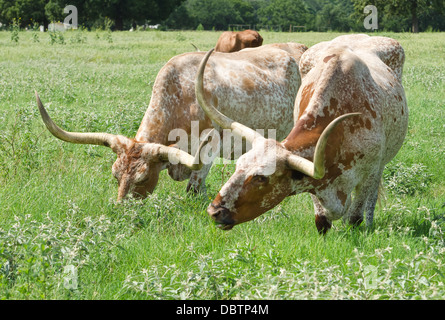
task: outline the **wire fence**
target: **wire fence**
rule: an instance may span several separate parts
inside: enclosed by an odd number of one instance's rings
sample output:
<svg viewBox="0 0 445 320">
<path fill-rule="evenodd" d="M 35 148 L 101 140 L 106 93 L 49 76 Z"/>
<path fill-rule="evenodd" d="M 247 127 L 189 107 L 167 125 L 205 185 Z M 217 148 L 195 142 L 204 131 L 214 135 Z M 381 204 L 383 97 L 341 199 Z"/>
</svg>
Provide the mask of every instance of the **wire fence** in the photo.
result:
<svg viewBox="0 0 445 320">
<path fill-rule="evenodd" d="M 270 25 L 258 24 L 254 25 L 246 24 L 229 24 L 228 26 L 228 30 L 231 31 L 241 31 L 249 29 L 258 31 L 262 30 L 263 31 L 271 31 L 280 32 L 284 31 L 295 32 L 304 32 L 308 30 L 306 30 L 306 26 L 297 26 L 289 25 L 289 27 L 288 28 L 284 26 L 280 25 Z"/>
</svg>

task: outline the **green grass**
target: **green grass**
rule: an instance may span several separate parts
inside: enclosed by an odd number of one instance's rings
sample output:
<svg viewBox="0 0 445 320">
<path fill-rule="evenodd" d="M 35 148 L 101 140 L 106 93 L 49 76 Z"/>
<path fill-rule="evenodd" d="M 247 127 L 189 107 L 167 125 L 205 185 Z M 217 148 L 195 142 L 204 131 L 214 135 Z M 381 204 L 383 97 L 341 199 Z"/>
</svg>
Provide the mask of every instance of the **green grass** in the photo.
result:
<svg viewBox="0 0 445 320">
<path fill-rule="evenodd" d="M 234 168 L 213 167 L 208 179 L 208 196 L 189 196 L 185 191 L 187 182 L 175 182 L 163 171 L 155 194 L 142 201 L 130 199 L 116 206 L 117 184 L 110 171 L 116 156 L 107 148 L 68 144 L 54 138 L 45 128 L 40 118 L 34 98 L 35 88 L 57 124 L 71 131 L 99 131 L 134 136 L 150 100 L 152 86 L 158 71 L 173 56 L 193 49 L 192 43 L 202 50 L 209 50 L 215 43 L 220 33 L 208 32 L 129 32 L 111 33 L 111 40 L 106 32 L 63 33 L 63 43 L 50 44 L 50 35 L 20 32 L 18 42 L 11 41 L 11 32 L 0 33 L 0 299 L 282 299 L 442 299 L 445 295 L 444 239 L 445 181 L 445 38 L 443 33 L 407 34 L 379 33 L 400 40 L 407 54 L 403 79 L 410 111 L 409 131 L 402 149 L 385 171 L 386 198 L 376 208 L 374 229 L 351 228 L 338 220 L 325 238 L 316 232 L 310 196 L 304 194 L 288 198 L 271 211 L 228 232 L 217 229 L 204 210 Z M 267 33 L 262 33 L 265 43 L 296 41 L 310 46 L 340 35 L 335 33 Z"/>
</svg>

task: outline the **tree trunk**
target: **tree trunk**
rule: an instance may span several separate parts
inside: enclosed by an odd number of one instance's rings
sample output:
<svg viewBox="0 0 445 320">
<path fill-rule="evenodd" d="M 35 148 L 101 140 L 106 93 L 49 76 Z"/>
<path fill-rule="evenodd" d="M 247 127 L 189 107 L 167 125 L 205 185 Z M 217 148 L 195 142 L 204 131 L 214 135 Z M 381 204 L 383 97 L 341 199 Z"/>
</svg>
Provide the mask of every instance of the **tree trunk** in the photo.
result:
<svg viewBox="0 0 445 320">
<path fill-rule="evenodd" d="M 46 15 L 43 20 L 44 32 L 48 31 L 49 22 L 47 18 L 46 19 Z"/>
<path fill-rule="evenodd" d="M 122 9 L 125 5 L 125 0 L 124 1 L 120 0 L 118 0 L 116 4 L 115 5 L 115 30 L 122 31 L 124 22 L 123 11 Z"/>
<path fill-rule="evenodd" d="M 412 32 L 415 33 L 419 33 L 419 24 L 417 14 L 417 7 L 418 9 L 417 1 L 413 1 L 412 4 L 411 8 L 412 24 Z"/>
<path fill-rule="evenodd" d="M 115 22 L 115 29 L 121 31 L 123 30 L 123 20 L 122 15 L 121 17 L 120 15 L 116 17 Z"/>
</svg>

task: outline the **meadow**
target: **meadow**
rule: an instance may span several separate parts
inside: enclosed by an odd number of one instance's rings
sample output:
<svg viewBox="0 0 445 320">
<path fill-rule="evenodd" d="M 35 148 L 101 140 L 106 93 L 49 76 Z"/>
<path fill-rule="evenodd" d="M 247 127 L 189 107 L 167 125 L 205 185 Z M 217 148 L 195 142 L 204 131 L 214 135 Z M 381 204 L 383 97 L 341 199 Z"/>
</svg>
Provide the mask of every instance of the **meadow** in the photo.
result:
<svg viewBox="0 0 445 320">
<path fill-rule="evenodd" d="M 175 182 L 163 170 L 156 191 L 144 200 L 128 199 L 121 204 L 116 204 L 117 184 L 110 170 L 116 156 L 108 148 L 65 143 L 53 137 L 45 128 L 39 114 L 34 96 L 36 89 L 56 124 L 70 131 L 108 132 L 134 137 L 149 103 L 153 84 L 159 70 L 171 57 L 194 49 L 192 43 L 202 50 L 213 48 L 220 32 L 98 32 L 72 31 L 61 34 L 2 31 L 0 35 L 0 299 L 444 299 L 445 290 L 445 35 L 441 33 L 374 33 L 399 40 L 406 52 L 403 80 L 410 112 L 409 129 L 402 149 L 385 170 L 383 182 L 385 194 L 378 203 L 372 230 L 362 226 L 354 229 L 338 220 L 325 237 L 319 235 L 315 226 L 312 201 L 307 193 L 290 197 L 274 209 L 254 220 L 227 231 L 218 230 L 204 210 L 234 169 L 234 165 L 213 167 L 207 181 L 207 196 L 186 194 L 187 181 Z M 296 41 L 310 46 L 337 37 L 337 33 L 285 33 L 261 32 L 265 43 Z"/>
</svg>

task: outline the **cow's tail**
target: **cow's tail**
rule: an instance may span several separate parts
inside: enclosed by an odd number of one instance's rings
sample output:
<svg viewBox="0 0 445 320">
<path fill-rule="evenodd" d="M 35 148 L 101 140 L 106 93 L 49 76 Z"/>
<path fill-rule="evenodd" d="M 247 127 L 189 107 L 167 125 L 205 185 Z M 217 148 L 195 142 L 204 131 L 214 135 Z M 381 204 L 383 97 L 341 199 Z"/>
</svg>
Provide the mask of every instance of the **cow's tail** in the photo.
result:
<svg viewBox="0 0 445 320">
<path fill-rule="evenodd" d="M 200 52 L 199 48 L 195 45 L 192 43 L 190 43 L 195 49 L 196 52 Z"/>
</svg>

